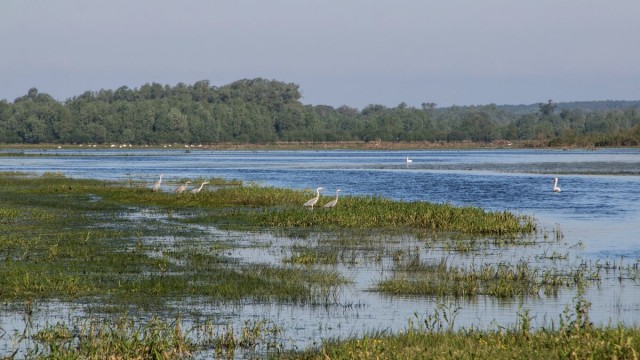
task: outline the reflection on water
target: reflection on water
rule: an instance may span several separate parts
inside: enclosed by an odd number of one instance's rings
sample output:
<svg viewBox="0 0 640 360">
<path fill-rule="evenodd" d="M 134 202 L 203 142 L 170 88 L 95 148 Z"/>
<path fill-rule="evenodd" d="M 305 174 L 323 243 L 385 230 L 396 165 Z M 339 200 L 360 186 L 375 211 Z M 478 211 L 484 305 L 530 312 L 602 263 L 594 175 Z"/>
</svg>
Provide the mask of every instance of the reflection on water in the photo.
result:
<svg viewBox="0 0 640 360">
<path fill-rule="evenodd" d="M 462 151 L 201 151 L 104 150 L 82 151 L 59 150 L 43 152 L 27 151 L 31 156 L 1 157 L 0 171 L 60 172 L 71 177 L 124 180 L 142 180 L 152 184 L 160 173 L 165 174 L 167 192 L 183 179 L 219 177 L 258 183 L 267 186 L 312 189 L 323 185 L 329 193 L 340 187 L 345 195 L 375 195 L 406 201 L 426 201 L 478 206 L 491 210 L 506 210 L 536 216 L 542 229 L 550 230 L 559 227 L 564 237 L 560 240 L 512 249 L 489 248 L 468 255 L 448 253 L 445 249 L 434 249 L 429 242 L 405 239 L 393 246 L 416 249 L 422 258 L 436 261 L 445 256 L 458 263 L 508 262 L 514 264 L 520 260 L 553 262 L 543 256 L 555 251 L 568 257 L 560 266 L 582 262 L 596 263 L 611 262 L 632 265 L 640 261 L 640 243 L 638 239 L 640 214 L 640 149 L 617 149 L 592 151 L 510 150 Z M 409 320 L 432 312 L 439 300 L 391 297 L 368 291 L 379 280 L 390 275 L 390 264 L 356 260 L 338 265 L 338 269 L 355 283 L 345 288 L 333 307 L 294 306 L 249 303 L 223 308 L 193 299 L 201 311 L 220 320 L 241 323 L 248 319 L 268 318 L 284 327 L 287 346 L 300 348 L 312 345 L 325 338 L 354 336 L 370 331 L 395 331 L 405 328 Z M 461 307 L 456 318 L 456 326 L 491 328 L 516 323 L 519 309 L 530 309 L 533 324 L 550 326 L 575 298 L 575 290 L 561 290 L 558 295 L 505 301 L 483 296 L 454 304 Z M 590 315 L 592 321 L 602 324 L 621 321 L 635 325 L 640 319 L 640 281 L 621 281 L 621 272 L 602 273 L 603 280 L 587 289 L 586 296 L 592 304 Z M 291 247 L 299 240 L 268 234 L 244 234 L 208 229 L 213 237 L 244 244 L 229 253 L 242 262 L 279 262 L 291 254 Z M 3 312 L 0 318 L 0 327 L 8 331 L 16 325 L 15 312 Z M 562 193 L 551 192 L 553 176 L 559 176 Z M 405 162 L 407 156 L 414 160 L 410 165 Z"/>
</svg>

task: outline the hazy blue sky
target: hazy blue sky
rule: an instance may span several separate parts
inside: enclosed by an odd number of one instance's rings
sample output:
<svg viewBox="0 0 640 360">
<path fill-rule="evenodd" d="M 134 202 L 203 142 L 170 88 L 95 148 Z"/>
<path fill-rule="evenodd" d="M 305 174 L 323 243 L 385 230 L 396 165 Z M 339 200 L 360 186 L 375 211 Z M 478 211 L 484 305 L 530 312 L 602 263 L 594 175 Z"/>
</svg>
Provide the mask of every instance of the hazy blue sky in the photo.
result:
<svg viewBox="0 0 640 360">
<path fill-rule="evenodd" d="M 521 104 L 586 100 L 640 100 L 640 0 L 309 0 L 99 0 L 1 0 L 0 5 L 0 98 L 12 101 L 34 87 L 62 101 L 87 90 L 114 89 L 124 85 L 133 89 L 152 82 L 172 85 L 207 80 L 219 87 L 239 79 L 258 77 L 296 83 L 301 87 L 304 104 L 349 105 L 360 109 L 369 104 L 397 105 L 402 102 L 418 107 L 425 101 L 440 105 Z"/>
</svg>

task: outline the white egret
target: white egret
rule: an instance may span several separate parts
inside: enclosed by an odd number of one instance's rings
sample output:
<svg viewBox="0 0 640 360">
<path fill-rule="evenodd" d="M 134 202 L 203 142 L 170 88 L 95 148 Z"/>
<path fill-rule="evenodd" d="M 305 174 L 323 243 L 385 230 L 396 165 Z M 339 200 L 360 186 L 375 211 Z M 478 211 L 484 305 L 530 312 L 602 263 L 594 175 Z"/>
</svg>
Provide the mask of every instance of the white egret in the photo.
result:
<svg viewBox="0 0 640 360">
<path fill-rule="evenodd" d="M 178 193 L 182 193 L 186 190 L 187 186 L 187 185 L 191 183 L 190 181 L 186 181 L 184 185 L 179 185 L 179 186 L 175 188 L 174 192 Z"/>
<path fill-rule="evenodd" d="M 557 186 L 558 182 L 558 178 L 556 177 L 554 177 L 553 193 L 554 192 L 561 192 L 561 191 L 560 187 Z"/>
<path fill-rule="evenodd" d="M 338 189 L 336 191 L 336 195 L 335 199 L 327 203 L 322 207 L 324 208 L 331 208 L 335 207 L 338 201 L 339 192 L 342 190 Z"/>
<path fill-rule="evenodd" d="M 204 182 L 202 183 L 201 183 L 200 187 L 192 189 L 191 191 L 190 189 L 191 193 L 196 194 L 200 192 L 205 184 L 209 184 L 209 182 Z"/>
<path fill-rule="evenodd" d="M 162 178 L 164 174 L 160 174 L 159 180 L 155 183 L 152 189 L 152 191 L 156 192 L 159 191 L 159 190 L 161 186 Z"/>
<path fill-rule="evenodd" d="M 302 206 L 309 207 L 312 209 L 313 209 L 313 207 L 317 202 L 319 200 L 320 194 L 320 190 L 324 190 L 324 188 L 322 187 L 318 187 L 316 190 L 316 196 L 308 201 Z"/>
</svg>

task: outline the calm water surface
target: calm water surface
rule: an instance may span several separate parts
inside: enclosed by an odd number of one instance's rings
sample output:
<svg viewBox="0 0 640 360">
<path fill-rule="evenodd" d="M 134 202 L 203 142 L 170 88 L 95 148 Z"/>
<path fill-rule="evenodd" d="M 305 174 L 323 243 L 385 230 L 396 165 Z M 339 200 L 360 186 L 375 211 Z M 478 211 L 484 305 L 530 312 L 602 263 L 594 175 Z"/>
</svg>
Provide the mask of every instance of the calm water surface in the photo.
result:
<svg viewBox="0 0 640 360">
<path fill-rule="evenodd" d="M 486 261 L 506 261 L 514 263 L 522 258 L 533 259 L 543 251 L 555 250 L 570 253 L 574 261 L 613 261 L 633 264 L 640 261 L 640 149 L 622 149 L 588 151 L 528 150 L 444 151 L 295 151 L 117 150 L 73 150 L 23 151 L 32 156 L 0 157 L 0 171 L 59 172 L 71 177 L 113 180 L 144 180 L 152 184 L 160 173 L 165 173 L 167 192 L 183 179 L 219 177 L 270 186 L 303 189 L 326 188 L 329 195 L 339 188 L 347 195 L 375 195 L 405 201 L 415 200 L 478 206 L 491 210 L 505 210 L 536 216 L 542 229 L 560 228 L 565 238 L 548 249 L 528 249 L 486 255 Z M 393 298 L 366 291 L 378 280 L 388 275 L 378 266 L 363 266 L 340 269 L 356 282 L 341 295 L 344 306 L 318 309 L 305 307 L 247 304 L 230 308 L 219 308 L 204 302 L 198 305 L 221 321 L 243 322 L 247 319 L 269 318 L 285 327 L 288 347 L 305 347 L 325 338 L 352 336 L 375 330 L 397 331 L 406 327 L 409 319 L 432 312 L 437 300 Z M 557 296 L 503 302 L 485 297 L 455 304 L 461 307 L 456 319 L 456 325 L 489 328 L 514 324 L 519 308 L 529 308 L 537 325 L 549 325 L 574 300 L 575 292 L 564 292 Z M 593 321 L 602 324 L 624 322 L 628 324 L 640 323 L 640 282 L 603 281 L 601 286 L 591 286 L 586 294 L 592 305 L 590 315 Z M 247 261 L 262 261 L 270 256 L 277 261 L 293 242 L 258 233 L 254 241 L 274 244 L 269 250 L 238 251 L 235 255 Z M 554 176 L 560 177 L 561 193 L 551 192 Z M 224 236 L 246 239 L 247 235 L 224 232 Z M 414 161 L 405 164 L 407 155 Z"/>
</svg>

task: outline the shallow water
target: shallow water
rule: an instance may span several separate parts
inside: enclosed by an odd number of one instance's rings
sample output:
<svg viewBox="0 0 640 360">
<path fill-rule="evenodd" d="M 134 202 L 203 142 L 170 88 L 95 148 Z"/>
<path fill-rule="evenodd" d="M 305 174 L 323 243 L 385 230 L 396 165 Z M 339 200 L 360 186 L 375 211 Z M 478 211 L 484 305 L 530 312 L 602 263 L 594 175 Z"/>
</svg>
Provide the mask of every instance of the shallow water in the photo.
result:
<svg viewBox="0 0 640 360">
<path fill-rule="evenodd" d="M 183 179 L 219 177 L 270 186 L 303 189 L 326 188 L 325 194 L 332 196 L 339 187 L 345 195 L 372 195 L 407 201 L 426 201 L 478 206 L 491 210 L 506 210 L 536 216 L 542 229 L 560 229 L 564 237 L 561 241 L 513 250 L 492 249 L 480 255 L 474 254 L 476 262 L 501 260 L 514 263 L 523 258 L 533 261 L 543 253 L 555 251 L 570 254 L 569 262 L 585 261 L 598 262 L 612 261 L 633 264 L 640 261 L 640 149 L 585 150 L 369 151 L 295 151 L 117 150 L 105 150 L 73 150 L 23 151 L 30 156 L 0 157 L 0 171 L 59 172 L 71 177 L 113 180 L 144 180 L 152 184 L 160 173 L 165 174 L 164 190 L 169 191 Z M 194 299 L 203 312 L 224 321 L 242 322 L 247 319 L 269 318 L 284 327 L 287 347 L 304 348 L 326 338 L 353 336 L 371 331 L 396 331 L 406 327 L 410 319 L 423 318 L 435 308 L 437 300 L 390 297 L 366 291 L 391 272 L 383 266 L 358 264 L 339 269 L 355 282 L 340 295 L 337 306 L 324 307 L 245 304 L 223 309 Z M 490 328 L 516 323 L 519 309 L 529 309 L 535 325 L 550 325 L 574 301 L 575 291 L 561 291 L 557 296 L 504 301 L 485 297 L 451 304 L 460 307 L 455 320 L 456 326 Z M 631 325 L 640 322 L 640 283 L 636 281 L 619 283 L 616 273 L 586 291 L 587 298 L 592 304 L 590 315 L 592 321 L 601 324 L 624 322 Z M 251 242 L 269 245 L 236 250 L 232 255 L 243 261 L 276 261 L 287 254 L 293 240 L 265 234 L 254 234 L 249 237 Z M 422 257 L 439 259 L 443 254 L 416 242 Z M 554 176 L 559 177 L 560 194 L 551 191 Z M 215 236 L 243 238 L 242 234 L 226 232 Z M 453 261 L 468 261 L 464 255 L 453 255 Z M 0 317 L 0 326 L 7 328 L 6 314 Z M 413 163 L 404 163 L 408 155 Z"/>
<path fill-rule="evenodd" d="M 491 210 L 507 210 L 534 215 L 546 224 L 559 223 L 568 239 L 589 240 L 588 252 L 638 256 L 635 233 L 640 215 L 640 149 L 574 150 L 569 151 L 551 150 L 371 151 L 239 151 L 181 150 L 56 150 L 33 150 L 23 151 L 30 156 L 0 157 L 0 171 L 60 172 L 70 177 L 115 180 L 145 180 L 152 184 L 160 173 L 164 173 L 165 190 L 169 191 L 183 179 L 219 177 L 258 183 L 267 186 L 308 189 L 324 186 L 326 195 L 332 195 L 337 188 L 343 189 L 343 195 L 373 195 L 408 201 L 446 202 L 458 205 L 474 205 Z M 561 194 L 550 192 L 554 176 L 560 177 Z M 406 156 L 412 157 L 413 163 L 404 163 Z M 637 175 L 618 175 L 624 170 Z"/>
</svg>

